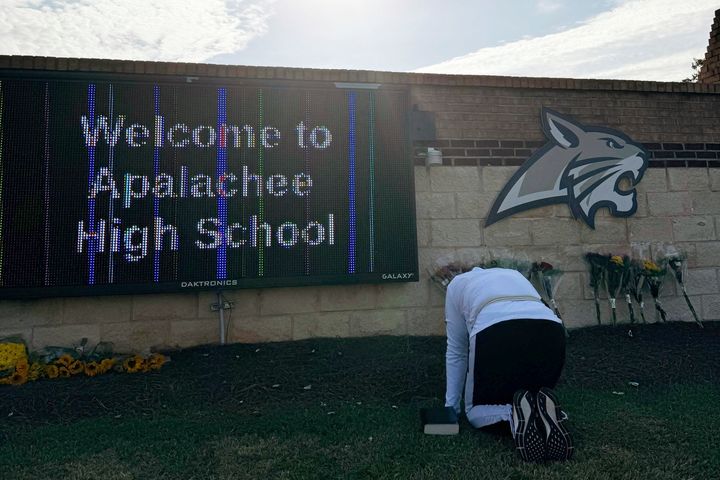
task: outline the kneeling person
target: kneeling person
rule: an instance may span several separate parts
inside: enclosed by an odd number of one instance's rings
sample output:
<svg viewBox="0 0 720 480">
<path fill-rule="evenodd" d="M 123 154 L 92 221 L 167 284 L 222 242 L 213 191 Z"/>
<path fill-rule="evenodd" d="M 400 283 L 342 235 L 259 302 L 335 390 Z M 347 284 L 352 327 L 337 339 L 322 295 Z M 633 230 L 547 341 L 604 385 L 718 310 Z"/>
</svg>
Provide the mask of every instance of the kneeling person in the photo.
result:
<svg viewBox="0 0 720 480">
<path fill-rule="evenodd" d="M 544 303 L 530 282 L 520 273 L 514 270 L 498 268 L 486 269 L 476 268 L 454 278 L 448 287 L 445 306 L 447 337 L 446 368 L 446 406 L 452 406 L 459 415 L 463 386 L 465 413 L 470 423 L 477 428 L 508 421 L 516 444 L 522 458 L 527 461 L 566 460 L 573 454 L 572 440 L 560 417 L 561 413 L 556 396 L 550 389 L 555 386 L 563 368 L 565 357 L 565 332 L 561 321 Z"/>
</svg>

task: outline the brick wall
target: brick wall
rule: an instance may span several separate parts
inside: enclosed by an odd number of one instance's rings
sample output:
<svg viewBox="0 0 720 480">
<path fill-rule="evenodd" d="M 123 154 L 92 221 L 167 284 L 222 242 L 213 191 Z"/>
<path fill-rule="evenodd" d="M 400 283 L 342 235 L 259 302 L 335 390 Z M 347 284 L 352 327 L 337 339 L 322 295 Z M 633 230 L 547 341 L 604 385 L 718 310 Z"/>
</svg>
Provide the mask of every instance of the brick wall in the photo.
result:
<svg viewBox="0 0 720 480">
<path fill-rule="evenodd" d="M 709 42 L 707 51 L 704 58 L 705 62 L 700 71 L 699 76 L 699 82 L 704 83 L 720 83 L 720 8 L 715 13 L 715 17 L 711 29 Z"/>
<path fill-rule="evenodd" d="M 375 82 L 407 86 L 413 107 L 434 114 L 437 139 L 415 142 L 416 153 L 430 145 L 442 149 L 445 165 L 429 168 L 415 166 L 418 235 L 421 282 L 404 284 L 308 287 L 226 291 L 227 298 L 236 303 L 230 318 L 229 342 L 278 341 L 322 336 L 403 335 L 443 334 L 443 296 L 429 280 L 428 270 L 441 256 L 523 256 L 531 260 L 546 260 L 566 271 L 558 290 L 558 302 L 570 327 L 594 324 L 594 310 L 582 255 L 588 251 L 628 253 L 639 249 L 651 254 L 665 244 L 673 244 L 689 255 L 688 288 L 699 314 L 706 319 L 720 319 L 720 84 L 697 84 L 502 77 L 486 77 L 152 63 L 0 56 L 0 68 L 132 72 L 179 76 L 188 75 L 322 82 L 342 81 Z M 558 205 L 527 211 L 484 228 L 484 221 L 491 204 L 505 183 L 522 162 L 546 141 L 540 127 L 540 109 L 545 105 L 583 123 L 620 129 L 652 151 L 651 167 L 638 187 L 638 213 L 627 219 L 611 217 L 602 209 L 598 214 L 596 231 L 571 218 L 567 206 Z M 212 292 L 0 302 L 0 335 L 22 334 L 35 346 L 72 343 L 82 339 L 113 341 L 119 349 L 145 349 L 155 346 L 186 346 L 213 342 L 219 338 L 217 314 L 208 307 L 217 300 Z M 672 319 L 689 320 L 690 313 L 670 280 L 664 289 L 665 303 Z"/>
</svg>

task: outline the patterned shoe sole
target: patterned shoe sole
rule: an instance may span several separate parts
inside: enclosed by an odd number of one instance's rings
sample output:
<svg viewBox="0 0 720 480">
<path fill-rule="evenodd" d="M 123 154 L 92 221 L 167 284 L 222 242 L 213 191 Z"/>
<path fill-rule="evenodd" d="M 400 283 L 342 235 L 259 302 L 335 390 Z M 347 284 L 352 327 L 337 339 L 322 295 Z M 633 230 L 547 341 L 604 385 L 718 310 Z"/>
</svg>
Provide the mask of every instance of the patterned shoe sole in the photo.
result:
<svg viewBox="0 0 720 480">
<path fill-rule="evenodd" d="M 522 459 L 526 462 L 541 462 L 546 458 L 545 445 L 545 439 L 537 424 L 537 420 L 538 414 L 536 406 L 536 400 L 534 396 L 531 392 L 522 390 L 515 393 L 512 407 L 516 431 L 514 439 L 516 447 Z"/>
<path fill-rule="evenodd" d="M 546 437 L 546 459 L 550 461 L 563 461 L 568 460 L 572 456 L 574 449 L 571 435 L 564 425 L 559 420 L 561 417 L 561 412 L 558 400 L 552 389 L 542 388 L 537 395 L 537 403 L 539 415 L 542 420 L 545 429 Z"/>
</svg>

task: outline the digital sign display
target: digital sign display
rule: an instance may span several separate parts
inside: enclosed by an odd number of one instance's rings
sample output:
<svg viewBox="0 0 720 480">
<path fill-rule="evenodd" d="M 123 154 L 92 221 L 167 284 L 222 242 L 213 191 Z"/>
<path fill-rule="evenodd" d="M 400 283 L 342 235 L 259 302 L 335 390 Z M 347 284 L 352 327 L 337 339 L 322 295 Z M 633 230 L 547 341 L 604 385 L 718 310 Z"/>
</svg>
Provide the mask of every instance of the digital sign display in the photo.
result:
<svg viewBox="0 0 720 480">
<path fill-rule="evenodd" d="M 364 282 L 416 281 L 418 277 L 413 172 L 409 150 L 406 91 L 367 85 L 251 83 L 222 79 L 163 79 L 126 75 L 108 76 L 55 72 L 51 74 L 0 72 L 0 295 L 5 298 L 150 292 Z"/>
</svg>

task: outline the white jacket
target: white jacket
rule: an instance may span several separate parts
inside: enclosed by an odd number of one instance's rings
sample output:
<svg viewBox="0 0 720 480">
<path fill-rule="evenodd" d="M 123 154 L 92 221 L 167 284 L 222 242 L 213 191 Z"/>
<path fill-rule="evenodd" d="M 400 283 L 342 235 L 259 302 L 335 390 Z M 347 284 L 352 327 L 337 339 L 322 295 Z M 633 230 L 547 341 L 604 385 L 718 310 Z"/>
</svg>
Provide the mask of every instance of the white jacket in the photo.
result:
<svg viewBox="0 0 720 480">
<path fill-rule="evenodd" d="M 469 339 L 486 328 L 506 320 L 519 319 L 541 319 L 562 322 L 548 307 L 541 302 L 541 297 L 529 281 L 516 270 L 497 268 L 486 269 L 475 268 L 469 272 L 456 276 L 449 284 L 446 295 L 445 310 L 447 337 L 446 366 L 446 406 L 452 406 L 459 414 L 461 396 L 465 381 L 465 376 L 468 369 Z M 467 411 L 473 405 L 465 405 Z"/>
</svg>

